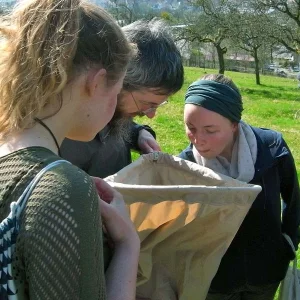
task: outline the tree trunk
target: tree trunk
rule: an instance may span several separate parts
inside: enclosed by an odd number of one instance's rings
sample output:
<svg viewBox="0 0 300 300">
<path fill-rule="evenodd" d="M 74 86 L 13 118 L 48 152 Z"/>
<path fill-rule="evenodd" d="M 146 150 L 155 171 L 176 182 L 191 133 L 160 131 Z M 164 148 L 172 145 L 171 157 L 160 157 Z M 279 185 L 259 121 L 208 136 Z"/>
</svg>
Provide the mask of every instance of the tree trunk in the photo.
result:
<svg viewBox="0 0 300 300">
<path fill-rule="evenodd" d="M 273 62 L 273 47 L 271 44 L 270 53 L 270 60 L 272 64 Z"/>
<path fill-rule="evenodd" d="M 259 66 L 259 62 L 257 50 L 259 49 L 255 48 L 254 49 L 254 53 L 255 67 L 256 83 L 258 85 L 260 85 L 260 77 Z"/>
<path fill-rule="evenodd" d="M 219 45 L 221 44 L 215 44 L 215 49 L 216 47 L 218 57 L 219 65 L 219 74 L 224 74 L 225 70 L 224 56 L 224 52 L 221 46 Z"/>
</svg>

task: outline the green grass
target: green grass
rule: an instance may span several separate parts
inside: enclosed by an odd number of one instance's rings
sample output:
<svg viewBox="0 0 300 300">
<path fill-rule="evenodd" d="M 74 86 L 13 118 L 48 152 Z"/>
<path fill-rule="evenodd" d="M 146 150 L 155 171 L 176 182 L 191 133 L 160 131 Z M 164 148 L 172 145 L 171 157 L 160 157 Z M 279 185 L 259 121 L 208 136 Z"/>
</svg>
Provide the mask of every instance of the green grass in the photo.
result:
<svg viewBox="0 0 300 300">
<path fill-rule="evenodd" d="M 269 128 L 279 131 L 282 133 L 292 152 L 294 157 L 298 174 L 300 180 L 300 91 L 297 80 L 270 76 L 261 76 L 261 86 L 256 85 L 254 74 L 250 74 L 233 72 L 225 72 L 227 76 L 231 77 L 240 89 L 243 96 L 244 108 L 243 119 L 253 126 Z M 193 68 L 185 67 L 185 82 L 183 88 L 177 93 L 169 99 L 169 104 L 157 111 L 157 116 L 152 120 L 145 118 L 137 119 L 137 122 L 150 125 L 156 132 L 158 141 L 162 148 L 162 151 L 175 155 L 179 154 L 189 143 L 185 135 L 183 119 L 184 97 L 185 92 L 190 84 L 207 73 L 217 73 L 217 70 L 205 70 L 198 68 Z M 298 267 L 300 258 L 300 251 L 298 251 Z"/>
</svg>

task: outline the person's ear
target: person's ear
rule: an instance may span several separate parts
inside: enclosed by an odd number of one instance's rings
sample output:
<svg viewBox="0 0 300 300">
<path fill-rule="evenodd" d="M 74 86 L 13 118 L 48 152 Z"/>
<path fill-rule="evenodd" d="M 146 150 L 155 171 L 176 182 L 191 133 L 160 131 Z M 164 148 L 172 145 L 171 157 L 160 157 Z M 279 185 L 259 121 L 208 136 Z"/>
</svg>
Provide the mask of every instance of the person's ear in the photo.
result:
<svg viewBox="0 0 300 300">
<path fill-rule="evenodd" d="M 89 97 L 93 98 L 98 91 L 100 90 L 104 90 L 107 86 L 107 79 L 106 75 L 107 73 L 105 69 L 101 68 L 101 69 L 94 70 L 90 70 L 88 73 L 86 81 L 86 93 L 87 93 Z"/>
<path fill-rule="evenodd" d="M 236 122 L 232 122 L 232 128 L 234 133 L 236 133 L 238 129 L 238 124 L 240 123 Z"/>
</svg>

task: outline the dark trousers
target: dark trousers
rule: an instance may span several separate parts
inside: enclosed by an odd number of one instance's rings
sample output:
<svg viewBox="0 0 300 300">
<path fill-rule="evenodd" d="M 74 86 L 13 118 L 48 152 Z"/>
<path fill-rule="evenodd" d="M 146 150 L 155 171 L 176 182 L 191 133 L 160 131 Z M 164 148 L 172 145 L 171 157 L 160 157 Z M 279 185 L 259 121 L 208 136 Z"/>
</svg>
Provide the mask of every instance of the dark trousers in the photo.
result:
<svg viewBox="0 0 300 300">
<path fill-rule="evenodd" d="M 273 300 L 280 282 L 279 283 L 257 286 L 253 286 L 246 284 L 246 285 L 239 288 L 235 291 L 231 293 L 227 294 L 218 293 L 218 292 L 211 290 L 209 290 L 209 292 L 206 298 L 206 300 Z"/>
</svg>

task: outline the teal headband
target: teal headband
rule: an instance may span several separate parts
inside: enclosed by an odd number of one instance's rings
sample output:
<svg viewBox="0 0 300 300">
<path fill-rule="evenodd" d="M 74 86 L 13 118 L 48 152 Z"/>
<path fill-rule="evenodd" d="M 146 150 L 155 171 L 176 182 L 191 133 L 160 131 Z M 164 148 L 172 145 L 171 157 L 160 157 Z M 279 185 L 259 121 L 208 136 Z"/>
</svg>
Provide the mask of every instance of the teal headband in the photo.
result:
<svg viewBox="0 0 300 300">
<path fill-rule="evenodd" d="M 209 110 L 217 113 L 232 121 L 237 122 L 241 121 L 241 115 L 243 110 L 243 106 L 241 96 L 236 90 L 225 84 L 210 80 L 198 80 L 189 86 L 185 96 L 185 104 L 192 104 L 197 105 Z"/>
</svg>

